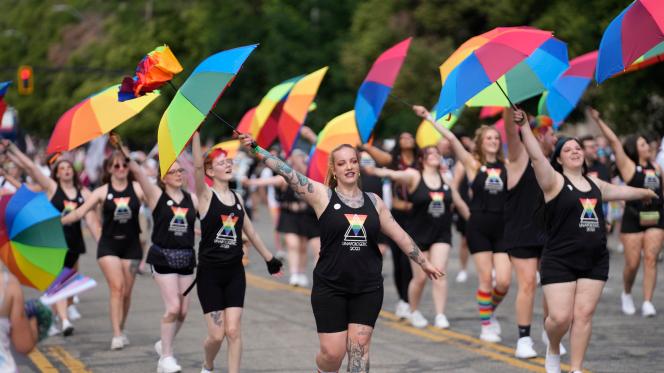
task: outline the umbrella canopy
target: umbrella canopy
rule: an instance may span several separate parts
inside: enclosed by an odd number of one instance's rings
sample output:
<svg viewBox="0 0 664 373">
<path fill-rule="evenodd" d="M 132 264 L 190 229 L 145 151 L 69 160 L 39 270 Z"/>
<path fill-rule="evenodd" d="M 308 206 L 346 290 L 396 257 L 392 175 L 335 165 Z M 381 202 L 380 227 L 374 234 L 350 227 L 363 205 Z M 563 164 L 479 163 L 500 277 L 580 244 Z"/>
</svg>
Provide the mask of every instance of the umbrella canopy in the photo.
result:
<svg viewBox="0 0 664 373">
<path fill-rule="evenodd" d="M 625 9 L 608 25 L 601 39 L 597 60 L 596 79 L 599 84 L 617 74 L 629 70 L 634 70 L 661 61 L 664 50 L 664 3 L 660 0 L 636 0 Z"/>
<path fill-rule="evenodd" d="M 222 149 L 227 152 L 227 158 L 235 158 L 241 147 L 240 140 L 232 139 L 230 140 L 226 140 L 218 143 L 212 147 L 211 147 L 209 151 L 216 149 Z"/>
<path fill-rule="evenodd" d="M 514 102 L 519 102 L 539 94 L 563 71 L 568 67 L 567 49 L 566 44 L 553 37 L 551 32 L 528 27 L 501 27 L 470 39 L 452 54 L 440 67 L 441 78 L 443 85 L 436 110 L 439 118 L 466 104 L 470 106 L 510 106 L 505 94 Z"/>
<path fill-rule="evenodd" d="M 442 136 L 430 121 L 424 119 L 417 128 L 415 139 L 418 147 L 423 148 L 429 146 L 435 145 L 441 140 Z M 451 129 L 461 115 L 462 109 L 460 109 L 455 111 L 450 115 L 439 118 L 436 122 L 449 129 Z M 430 113 L 435 119 L 436 115 L 435 109 Z"/>
<path fill-rule="evenodd" d="M 479 116 L 480 119 L 486 119 L 494 117 L 500 115 L 504 111 L 504 107 L 500 106 L 486 106 L 481 109 Z"/>
<path fill-rule="evenodd" d="M 164 113 L 159 124 L 158 137 L 159 156 L 161 176 L 163 177 L 177 157 L 181 153 L 193 134 L 203 122 L 225 90 L 232 82 L 242 65 L 257 45 L 255 44 L 224 51 L 215 54 L 207 58 L 198 65 L 180 88 Z"/>
<path fill-rule="evenodd" d="M 44 291 L 61 272 L 67 250 L 67 246 L 60 221 L 60 213 L 48 200 L 44 193 L 34 193 L 24 185 L 9 199 L 4 196 L 0 202 L 0 257 L 7 267 L 19 280 L 22 284 Z"/>
<path fill-rule="evenodd" d="M 563 72 L 551 85 L 549 89 L 542 96 L 539 102 L 538 111 L 540 115 L 545 115 L 551 118 L 554 122 L 557 128 L 575 107 L 582 96 L 594 75 L 598 52 L 594 51 L 578 57 L 572 60 L 568 69 Z"/>
<path fill-rule="evenodd" d="M 355 118 L 363 143 L 366 143 L 370 138 L 381 111 L 388 97 L 407 54 L 412 38 L 408 38 L 392 47 L 384 52 L 377 58 L 359 89 L 354 106 Z"/>
<path fill-rule="evenodd" d="M 334 118 L 329 122 L 325 126 L 318 135 L 317 144 L 311 149 L 307 173 L 307 176 L 313 180 L 320 182 L 324 182 L 328 167 L 328 162 L 329 156 L 333 149 L 342 144 L 348 144 L 354 147 L 362 142 L 355 121 L 355 112 L 351 110 Z"/>
<path fill-rule="evenodd" d="M 118 100 L 121 101 L 129 100 L 144 95 L 157 89 L 166 83 L 173 79 L 174 75 L 180 73 L 183 69 L 179 62 L 167 45 L 156 48 L 145 56 L 138 64 L 136 70 L 136 75 L 133 77 L 125 77 L 118 93 Z"/>
<path fill-rule="evenodd" d="M 293 86 L 285 101 L 278 121 L 277 130 L 279 141 L 287 157 L 289 156 L 300 132 L 300 130 L 306 119 L 307 114 L 310 110 L 312 104 L 322 80 L 327 72 L 328 67 L 324 67 L 303 77 Z"/>
<path fill-rule="evenodd" d="M 130 101 L 119 102 L 117 96 L 119 85 L 113 85 L 87 98 L 71 108 L 60 117 L 56 124 L 48 144 L 47 153 L 63 152 L 71 150 L 96 138 L 112 130 L 140 112 L 160 95 L 158 91 L 150 93 Z"/>
<path fill-rule="evenodd" d="M 0 82 L 0 119 L 2 119 L 2 115 L 3 116 L 7 106 L 4 100 L 4 97 L 8 89 L 9 85 L 11 85 L 13 81 L 7 81 L 5 82 Z"/>
</svg>

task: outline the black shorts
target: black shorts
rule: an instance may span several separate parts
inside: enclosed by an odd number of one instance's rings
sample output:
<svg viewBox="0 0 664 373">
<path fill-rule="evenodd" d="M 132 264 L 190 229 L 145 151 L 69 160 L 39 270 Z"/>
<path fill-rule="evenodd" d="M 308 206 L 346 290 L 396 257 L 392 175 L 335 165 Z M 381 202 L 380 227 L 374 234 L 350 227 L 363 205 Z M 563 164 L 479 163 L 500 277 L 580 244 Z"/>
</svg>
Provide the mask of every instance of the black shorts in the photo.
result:
<svg viewBox="0 0 664 373">
<path fill-rule="evenodd" d="M 138 236 L 134 239 L 118 240 L 100 238 L 97 253 L 97 257 L 98 259 L 104 256 L 115 256 L 121 259 L 134 260 L 142 260 L 143 252 Z"/>
<path fill-rule="evenodd" d="M 467 221 L 460 215 L 458 213 L 454 213 L 453 217 L 454 223 L 455 221 L 455 226 L 457 230 L 461 235 L 465 236 L 466 229 L 467 225 Z"/>
<path fill-rule="evenodd" d="M 541 258 L 543 246 L 539 245 L 533 246 L 519 246 L 512 248 L 507 249 L 508 256 L 521 259 Z"/>
<path fill-rule="evenodd" d="M 69 249 L 66 253 L 64 260 L 64 267 L 69 268 L 74 268 L 74 267 L 78 261 L 81 254 L 77 252 L 73 252 Z"/>
<path fill-rule="evenodd" d="M 506 246 L 503 238 L 504 224 L 503 214 L 495 213 L 472 212 L 466 228 L 466 236 L 470 253 L 473 254 L 480 252 L 485 252 L 502 253 L 506 252 Z"/>
<path fill-rule="evenodd" d="M 573 266 L 573 261 L 568 258 L 562 258 L 547 256 L 543 256 L 540 265 L 540 276 L 542 285 L 558 283 L 572 282 L 582 278 L 604 281 L 607 281 L 609 270 L 609 254 L 607 249 L 606 253 L 599 258 L 590 266 L 586 268 L 577 268 Z"/>
<path fill-rule="evenodd" d="M 664 213 L 660 210 L 660 216 L 658 224 L 654 225 L 646 226 L 641 226 L 640 222 L 639 213 L 637 209 L 628 206 L 624 210 L 621 227 L 621 233 L 638 233 L 646 231 L 647 229 L 656 228 L 660 229 L 664 228 Z"/>
<path fill-rule="evenodd" d="M 438 243 L 443 243 L 451 245 L 451 229 L 437 229 L 433 237 L 429 237 L 426 241 L 421 242 L 414 237 L 419 248 L 423 251 L 429 251 L 432 245 Z"/>
<path fill-rule="evenodd" d="M 379 314 L 382 307 L 384 291 L 382 287 L 367 293 L 354 294 L 334 289 L 326 285 L 322 284 L 314 278 L 314 284 L 311 294 L 311 302 L 318 333 L 333 333 L 346 331 L 350 323 L 370 326 L 374 327 Z"/>
<path fill-rule="evenodd" d="M 150 265 L 151 271 L 154 274 L 161 275 L 172 274 L 183 275 L 181 276 L 193 275 L 194 272 L 192 268 L 175 269 L 168 266 Z"/>
<path fill-rule="evenodd" d="M 197 283 L 196 284 L 198 297 L 204 314 L 214 311 L 219 311 L 231 307 L 243 307 L 246 290 L 246 280 L 244 267 L 240 261 L 223 267 L 209 267 L 199 266 L 197 273 Z"/>
<path fill-rule="evenodd" d="M 315 215 L 308 213 L 294 213 L 284 209 L 281 209 L 279 216 L 279 220 L 277 226 L 277 232 L 287 234 L 285 233 L 290 233 L 310 239 L 317 237 L 320 237 L 320 230 L 318 224 L 318 220 Z"/>
</svg>

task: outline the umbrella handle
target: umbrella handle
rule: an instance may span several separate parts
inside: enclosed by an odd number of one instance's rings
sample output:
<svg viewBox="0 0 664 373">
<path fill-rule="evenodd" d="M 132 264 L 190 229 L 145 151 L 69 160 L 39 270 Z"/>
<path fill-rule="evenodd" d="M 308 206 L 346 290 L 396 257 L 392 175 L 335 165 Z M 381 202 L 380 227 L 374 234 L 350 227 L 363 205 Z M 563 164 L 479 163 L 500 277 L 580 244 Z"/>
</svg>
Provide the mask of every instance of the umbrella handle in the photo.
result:
<svg viewBox="0 0 664 373">
<path fill-rule="evenodd" d="M 496 84 L 502 93 L 509 103 L 513 110 L 518 110 L 518 108 L 510 99 L 499 83 L 500 82 L 496 81 Z"/>
</svg>

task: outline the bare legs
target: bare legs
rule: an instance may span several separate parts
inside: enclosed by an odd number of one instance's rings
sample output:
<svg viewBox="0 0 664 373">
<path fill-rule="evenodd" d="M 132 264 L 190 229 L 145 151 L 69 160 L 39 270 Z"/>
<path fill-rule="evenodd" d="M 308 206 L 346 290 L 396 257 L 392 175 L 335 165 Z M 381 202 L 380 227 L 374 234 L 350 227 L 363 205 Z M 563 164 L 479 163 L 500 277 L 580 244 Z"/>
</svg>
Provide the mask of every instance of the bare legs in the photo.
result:
<svg viewBox="0 0 664 373">
<path fill-rule="evenodd" d="M 115 256 L 105 256 L 98 259 L 98 262 L 103 272 L 109 288 L 110 296 L 109 311 L 114 337 L 118 337 L 122 335 L 122 331 L 129 311 L 132 290 L 136 273 L 136 267 L 137 261 L 121 259 Z"/>
<path fill-rule="evenodd" d="M 369 350 L 373 328 L 369 326 L 357 324 L 349 324 L 347 331 L 332 333 L 319 333 L 320 349 L 316 357 L 316 363 L 320 372 L 337 372 L 340 368 L 344 358 L 347 352 L 349 357 L 347 371 L 354 373 L 365 373 L 369 372 L 370 365 L 369 360 Z"/>
<path fill-rule="evenodd" d="M 193 275 L 185 276 L 181 276 L 177 274 L 155 274 L 154 278 L 160 289 L 165 308 L 164 314 L 161 320 L 162 357 L 173 356 L 173 341 L 180 327 L 185 320 L 188 309 L 189 301 L 189 297 L 183 297 L 182 294 L 193 281 Z"/>
<path fill-rule="evenodd" d="M 214 360 L 220 349 L 224 339 L 227 339 L 228 345 L 228 373 L 238 373 L 240 370 L 240 366 L 242 350 L 241 331 L 240 325 L 241 325 L 242 308 L 238 307 L 231 307 L 224 310 L 210 312 L 204 315 L 207 324 L 208 334 L 204 342 L 204 347 L 205 357 L 204 364 L 205 368 L 212 370 L 214 364 Z"/>
</svg>

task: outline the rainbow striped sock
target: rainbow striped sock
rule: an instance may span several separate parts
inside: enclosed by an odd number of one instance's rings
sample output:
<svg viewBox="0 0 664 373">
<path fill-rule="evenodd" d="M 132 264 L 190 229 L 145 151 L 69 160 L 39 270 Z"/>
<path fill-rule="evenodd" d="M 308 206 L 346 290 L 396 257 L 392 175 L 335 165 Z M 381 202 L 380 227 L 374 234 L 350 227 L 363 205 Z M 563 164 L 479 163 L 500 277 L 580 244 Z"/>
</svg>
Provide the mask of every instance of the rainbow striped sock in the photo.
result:
<svg viewBox="0 0 664 373">
<path fill-rule="evenodd" d="M 476 299 L 478 303 L 481 325 L 486 326 L 490 324 L 490 319 L 493 313 L 492 298 L 491 293 L 482 291 L 478 289 L 476 293 Z"/>
<path fill-rule="evenodd" d="M 502 301 L 506 294 L 507 294 L 508 290 L 506 290 L 503 292 L 499 291 L 497 288 L 493 288 L 491 295 L 491 301 L 494 313 L 496 311 L 495 310 Z"/>
</svg>

